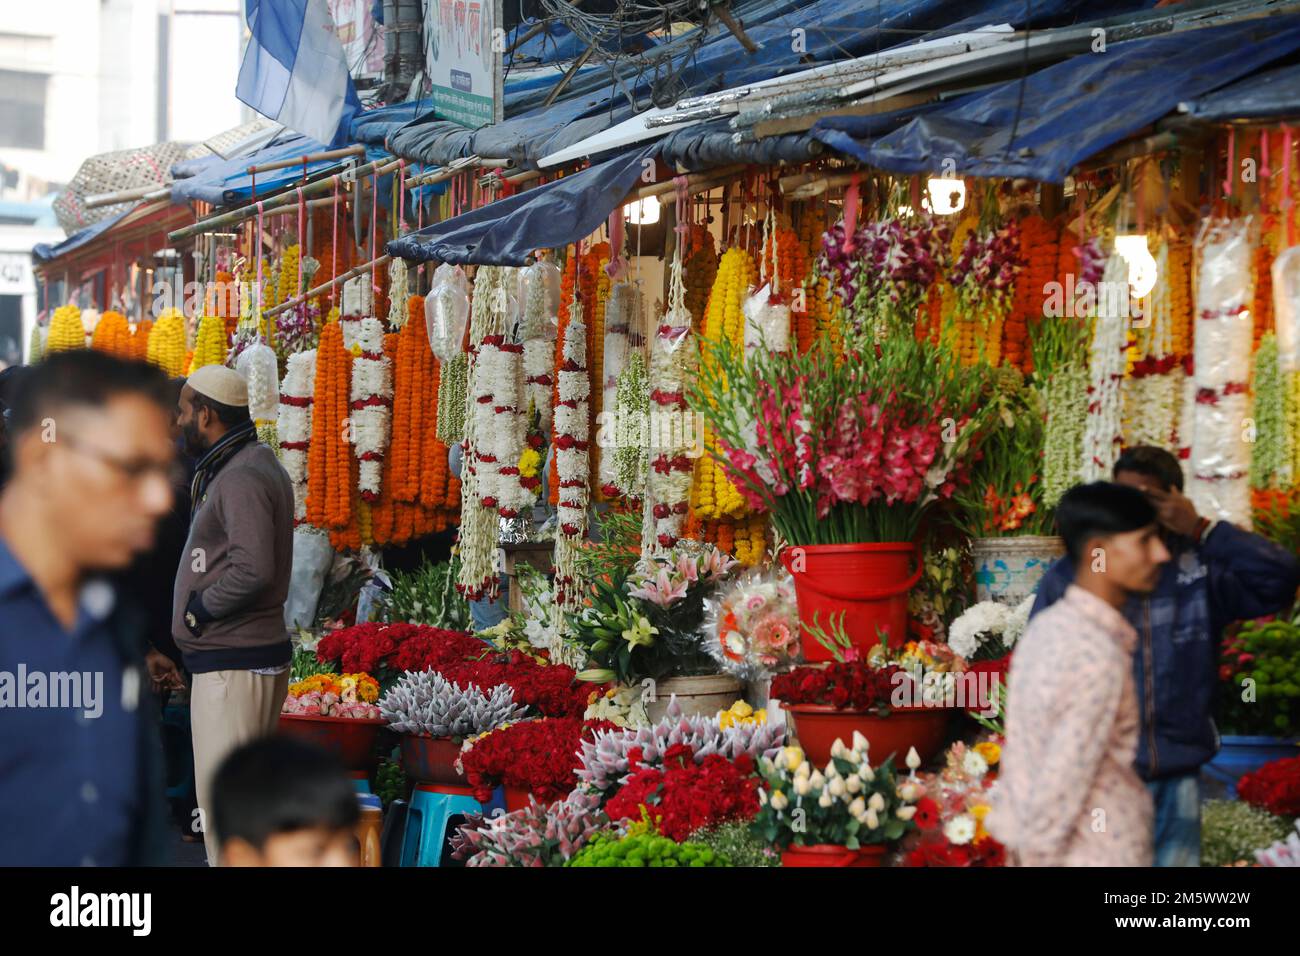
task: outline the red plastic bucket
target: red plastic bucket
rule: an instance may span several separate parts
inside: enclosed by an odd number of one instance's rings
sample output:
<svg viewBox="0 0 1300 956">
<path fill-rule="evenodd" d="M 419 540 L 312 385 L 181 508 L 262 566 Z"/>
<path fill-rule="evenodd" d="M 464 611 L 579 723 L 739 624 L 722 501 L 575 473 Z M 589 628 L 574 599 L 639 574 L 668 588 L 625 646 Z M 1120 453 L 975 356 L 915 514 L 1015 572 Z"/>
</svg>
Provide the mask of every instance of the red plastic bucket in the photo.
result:
<svg viewBox="0 0 1300 956">
<path fill-rule="evenodd" d="M 860 731 L 869 743 L 869 758 L 875 766 L 892 753 L 895 766 L 903 770 L 909 749 L 915 747 L 922 762 L 927 762 L 941 750 L 953 709 L 929 707 L 894 707 L 883 717 L 874 711 L 861 711 L 814 704 L 782 704 L 791 718 L 799 745 L 814 767 L 823 767 L 829 762 L 835 740 L 839 739 L 846 746 L 851 746 L 854 731 Z"/>
<path fill-rule="evenodd" d="M 830 621 L 841 622 L 854 647 L 864 653 L 879 642 L 878 630 L 887 634 L 890 647 L 899 647 L 907 641 L 908 594 L 921 577 L 923 565 L 916 545 L 904 542 L 790 546 L 782 551 L 781 560 L 793 577 L 801 623 L 830 631 Z M 812 662 L 833 660 L 832 654 L 802 627 L 801 640 L 805 659 Z"/>
<path fill-rule="evenodd" d="M 885 845 L 877 844 L 863 846 L 856 850 L 851 850 L 844 846 L 831 844 L 819 844 L 810 846 L 801 846 L 791 845 L 781 853 L 782 867 L 840 867 L 859 868 L 883 866 L 886 849 Z"/>
<path fill-rule="evenodd" d="M 376 762 L 373 753 L 379 730 L 387 724 L 383 718 L 346 718 L 304 715 L 281 714 L 279 720 L 279 732 L 307 741 L 335 755 L 348 770 L 370 770 Z"/>
<path fill-rule="evenodd" d="M 400 738 L 400 748 L 402 763 L 408 777 L 422 783 L 463 785 L 466 779 L 457 772 L 454 766 L 462 747 L 450 738 L 436 738 L 420 735 L 403 734 Z"/>
</svg>

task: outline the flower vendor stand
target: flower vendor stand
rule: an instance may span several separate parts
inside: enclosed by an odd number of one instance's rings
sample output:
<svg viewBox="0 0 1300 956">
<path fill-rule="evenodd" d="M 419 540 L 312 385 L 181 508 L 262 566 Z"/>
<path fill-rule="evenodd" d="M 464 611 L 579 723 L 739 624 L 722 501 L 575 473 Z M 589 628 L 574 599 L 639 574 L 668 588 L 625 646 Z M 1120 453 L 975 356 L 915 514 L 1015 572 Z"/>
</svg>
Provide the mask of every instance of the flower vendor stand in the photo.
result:
<svg viewBox="0 0 1300 956">
<path fill-rule="evenodd" d="M 742 683 L 732 675 L 723 673 L 713 675 L 673 677 L 657 682 L 653 700 L 646 700 L 645 711 L 651 723 L 657 723 L 666 715 L 671 699 L 676 698 L 684 714 L 712 717 L 721 711 L 725 711 L 742 696 Z"/>
<path fill-rule="evenodd" d="M 976 601 L 991 601 L 1014 606 L 1035 592 L 1039 581 L 1053 562 L 1065 554 L 1063 539 L 1057 536 L 1026 535 L 1009 537 L 976 538 L 972 543 Z"/>
<path fill-rule="evenodd" d="M 783 704 L 793 725 L 794 735 L 812 762 L 822 766 L 830 759 L 835 741 L 852 739 L 856 731 L 869 741 L 873 753 L 881 759 L 891 754 L 895 766 L 903 769 L 908 752 L 914 748 L 922 763 L 928 761 L 943 748 L 952 709 L 921 706 L 888 709 L 883 713 L 875 708 L 864 710 L 842 709 L 820 704 Z"/>
<path fill-rule="evenodd" d="M 378 733 L 387 722 L 381 718 L 362 718 L 319 716 L 281 713 L 279 724 L 280 732 L 315 745 L 337 756 L 349 772 L 370 770 L 375 761 L 373 756 Z"/>
<path fill-rule="evenodd" d="M 919 550 L 912 543 L 855 543 L 836 545 L 808 545 L 786 549 L 780 557 L 794 579 L 800 619 L 805 624 L 803 645 L 804 655 L 808 661 L 829 661 L 832 654 L 819 642 L 809 637 L 807 627 L 827 627 L 834 621 L 860 645 L 871 645 L 881 633 L 887 635 L 891 646 L 900 646 L 906 639 L 910 589 L 920 580 L 923 568 Z"/>
</svg>

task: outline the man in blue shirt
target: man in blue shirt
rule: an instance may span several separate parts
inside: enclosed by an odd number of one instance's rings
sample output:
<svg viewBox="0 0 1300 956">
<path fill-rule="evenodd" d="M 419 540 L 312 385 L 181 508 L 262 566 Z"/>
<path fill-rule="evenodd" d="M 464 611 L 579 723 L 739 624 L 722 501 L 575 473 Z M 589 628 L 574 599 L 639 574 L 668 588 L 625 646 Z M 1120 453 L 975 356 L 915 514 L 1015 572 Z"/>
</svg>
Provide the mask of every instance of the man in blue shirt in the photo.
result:
<svg viewBox="0 0 1300 956">
<path fill-rule="evenodd" d="M 1278 613 L 1292 606 L 1300 581 L 1300 561 L 1278 545 L 1228 523 L 1201 517 L 1183 492 L 1183 474 L 1178 461 L 1170 452 L 1148 445 L 1127 449 L 1113 466 L 1114 481 L 1143 491 L 1156 509 L 1172 559 L 1163 568 L 1158 586 L 1151 594 L 1130 600 L 1122 612 L 1139 634 L 1133 665 L 1142 723 L 1135 768 L 1147 782 L 1155 804 L 1155 866 L 1199 866 L 1200 842 L 1200 799 L 1198 778 L 1201 766 L 1215 755 L 1220 745 L 1211 712 L 1218 684 L 1217 671 L 1219 644 L 1225 627 L 1234 621 Z M 1074 580 L 1075 566 L 1067 556 L 1051 566 L 1039 585 L 1032 616 L 1059 600 Z"/>
<path fill-rule="evenodd" d="M 124 568 L 153 542 L 157 522 L 171 508 L 173 455 L 166 404 L 166 379 L 159 370 L 87 350 L 53 355 L 26 375 L 9 419 L 12 472 L 0 500 L 0 865 L 125 865 L 163 862 L 162 822 L 165 817 L 155 707 L 150 706 L 143 622 L 101 574 Z"/>
</svg>

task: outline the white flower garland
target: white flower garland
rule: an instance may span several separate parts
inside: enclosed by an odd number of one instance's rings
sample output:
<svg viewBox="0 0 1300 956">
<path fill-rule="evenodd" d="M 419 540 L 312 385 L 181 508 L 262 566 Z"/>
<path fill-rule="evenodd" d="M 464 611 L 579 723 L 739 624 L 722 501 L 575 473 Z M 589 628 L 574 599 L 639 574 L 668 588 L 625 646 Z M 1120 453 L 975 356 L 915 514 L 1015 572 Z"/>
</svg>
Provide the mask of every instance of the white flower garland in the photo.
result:
<svg viewBox="0 0 1300 956">
<path fill-rule="evenodd" d="M 373 315 L 373 290 L 371 276 L 367 273 L 344 282 L 340 318 L 344 347 L 350 351 L 356 346 L 361 318 Z"/>
<path fill-rule="evenodd" d="M 389 271 L 389 311 L 387 320 L 390 328 L 400 330 L 406 323 L 408 319 L 408 271 L 405 261 L 398 256 L 390 260 Z"/>
<path fill-rule="evenodd" d="M 1120 388 L 1125 369 L 1127 325 L 1127 301 L 1113 301 L 1118 297 L 1105 294 L 1099 296 L 1089 362 L 1090 382 L 1087 398 L 1088 408 L 1083 441 L 1083 459 L 1079 475 L 1084 482 L 1109 479 L 1122 441 Z M 1105 266 L 1102 283 L 1103 290 L 1127 287 L 1128 270 L 1126 261 L 1113 251 Z"/>
<path fill-rule="evenodd" d="M 612 421 L 614 428 L 602 431 L 605 436 L 617 431 L 619 424 L 617 420 L 619 379 L 628 361 L 632 329 L 638 328 L 641 305 L 641 293 L 631 282 L 620 281 L 611 288 L 606 307 L 603 350 L 602 415 L 603 423 Z M 608 449 L 603 448 L 600 458 L 598 479 L 602 492 L 608 497 L 614 497 L 622 492 L 617 480 L 616 457 L 618 447 L 616 443 Z"/>
<path fill-rule="evenodd" d="M 459 538 L 460 570 L 457 587 L 470 600 L 495 600 L 499 593 L 499 582 L 495 557 L 499 534 L 499 519 L 495 511 L 482 505 L 493 479 L 491 462 L 480 461 L 481 443 L 489 440 L 494 414 L 491 409 L 493 382 L 480 360 L 484 341 L 492 336 L 504 336 L 506 329 L 504 282 L 503 270 L 493 266 L 480 266 L 475 277 L 470 319 L 470 349 L 466 371 L 466 412 L 464 424 L 464 454 L 461 478 L 461 521 Z"/>
<path fill-rule="evenodd" d="M 358 487 L 363 500 L 374 503 L 380 497 L 383 459 L 390 440 L 393 391 L 391 359 L 384 354 L 384 325 L 378 318 L 366 317 L 357 322 L 357 345 L 361 351 L 353 358 L 350 392 L 351 403 L 349 416 L 354 454 L 359 462 Z"/>
<path fill-rule="evenodd" d="M 518 463 L 525 443 L 527 420 L 522 407 L 522 346 L 505 341 L 503 336 L 494 335 L 484 339 L 477 360 L 480 365 L 477 377 L 478 386 L 491 400 L 485 403 L 476 402 L 477 433 L 480 437 L 479 460 L 484 467 L 480 474 L 483 507 L 496 509 L 503 518 L 517 517 L 530 507 L 535 496 L 520 484 Z"/>
<path fill-rule="evenodd" d="M 590 383 L 586 366 L 586 346 L 587 326 L 582 322 L 582 306 L 575 297 L 570 320 L 565 329 L 562 350 L 563 359 L 558 375 L 558 401 L 554 410 L 554 424 L 556 467 L 559 480 L 557 517 L 558 523 L 554 551 L 556 608 L 571 609 L 577 607 L 581 597 L 576 567 L 576 554 L 587 533 L 587 511 L 589 499 L 589 411 Z"/>
<path fill-rule="evenodd" d="M 1142 304 L 1145 323 L 1134 322 L 1136 364 L 1132 372 L 1122 383 L 1124 438 L 1125 446 L 1152 445 L 1164 448 L 1171 445 L 1177 428 L 1182 399 L 1180 381 L 1175 375 L 1177 367 L 1173 365 L 1172 306 L 1168 262 L 1168 243 L 1162 243 L 1156 255 L 1157 283 Z"/>
<path fill-rule="evenodd" d="M 678 542 L 688 511 L 695 453 L 693 418 L 687 408 L 685 392 L 694 373 L 696 352 L 693 340 L 691 316 L 685 305 L 679 245 L 670 276 L 669 306 L 652 340 L 650 372 L 651 392 L 648 490 L 649 512 L 654 521 L 651 546 L 654 553 L 669 550 Z"/>
<path fill-rule="evenodd" d="M 317 351 L 312 349 L 288 356 L 283 384 L 281 388 L 277 422 L 281 461 L 290 478 L 293 490 L 295 507 L 295 523 L 301 523 L 306 517 L 307 465 L 312 426 L 312 405 L 314 398 Z"/>
<path fill-rule="evenodd" d="M 1251 245 L 1248 220 L 1204 220 L 1196 242 L 1199 264 L 1197 275 L 1195 332 L 1193 341 L 1196 396 L 1192 441 L 1191 468 L 1193 479 L 1188 493 L 1202 515 L 1249 527 L 1251 516 L 1249 481 L 1251 446 L 1246 422 L 1251 410 L 1250 381 L 1253 338 Z"/>
</svg>

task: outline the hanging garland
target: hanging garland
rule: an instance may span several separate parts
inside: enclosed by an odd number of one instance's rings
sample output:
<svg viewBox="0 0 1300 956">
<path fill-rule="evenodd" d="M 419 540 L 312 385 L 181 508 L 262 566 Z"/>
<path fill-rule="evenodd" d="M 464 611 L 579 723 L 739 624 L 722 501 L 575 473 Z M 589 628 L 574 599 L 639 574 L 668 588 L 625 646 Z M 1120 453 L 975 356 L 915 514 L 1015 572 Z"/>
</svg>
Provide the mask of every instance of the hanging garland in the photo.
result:
<svg viewBox="0 0 1300 956">
<path fill-rule="evenodd" d="M 623 493 L 617 479 L 617 457 L 620 446 L 611 432 L 618 432 L 618 391 L 620 379 L 629 361 L 630 344 L 632 328 L 640 329 L 641 293 L 631 282 L 621 281 L 612 287 L 606 309 L 601 376 L 600 380 L 603 393 L 601 407 L 603 412 L 598 433 L 605 437 L 597 443 L 600 448 L 598 488 L 605 500 L 616 498 Z M 610 418 L 614 427 L 608 427 Z M 606 454 L 606 445 L 611 446 Z"/>
<path fill-rule="evenodd" d="M 323 328 L 316 358 L 311 436 L 308 452 L 308 490 L 306 502 L 306 516 L 309 523 L 325 530 L 345 528 L 353 518 L 351 470 L 354 457 L 344 434 L 350 394 L 349 377 L 351 357 L 342 345 L 342 328 L 334 321 Z"/>
<path fill-rule="evenodd" d="M 648 447 L 650 420 L 650 386 L 645 357 L 641 348 L 633 348 L 616 386 L 616 412 L 615 451 L 613 455 L 613 479 L 619 493 L 630 499 L 638 500 L 644 495 L 648 473 L 649 456 Z"/>
<path fill-rule="evenodd" d="M 558 522 L 554 556 L 556 607 L 571 610 L 580 604 L 582 592 L 577 576 L 576 556 L 586 535 L 589 494 L 589 412 L 590 382 L 585 365 L 588 338 L 580 303 L 575 302 L 570 320 L 565 327 L 562 348 L 563 359 L 558 372 L 559 397 L 554 410 L 554 444 L 559 480 Z"/>
<path fill-rule="evenodd" d="M 281 460 L 290 478 L 293 489 L 295 506 L 295 524 L 301 524 L 307 517 L 306 505 L 308 490 L 308 461 L 312 430 L 312 408 L 314 400 L 316 368 L 316 350 L 309 350 L 290 355 L 286 363 L 287 368 L 281 389 L 277 427 L 280 443 Z"/>
<path fill-rule="evenodd" d="M 1285 381 L 1280 367 L 1278 345 L 1274 331 L 1264 333 L 1255 356 L 1254 386 L 1255 398 L 1254 416 L 1256 433 L 1251 463 L 1251 487 L 1259 489 L 1284 489 L 1291 487 L 1293 451 L 1291 447 L 1292 433 L 1288 430 L 1284 391 Z"/>
<path fill-rule="evenodd" d="M 1120 387 L 1125 369 L 1127 336 L 1127 301 L 1117 302 L 1118 295 L 1098 294 L 1097 311 L 1089 355 L 1089 373 L 1088 400 L 1080 475 L 1081 481 L 1109 480 L 1122 443 L 1122 435 Z M 1128 268 L 1124 259 L 1113 252 L 1107 260 L 1102 280 L 1104 290 L 1128 285 Z"/>
<path fill-rule="evenodd" d="M 200 367 L 223 364 L 226 360 L 228 348 L 224 320 L 217 315 L 204 315 L 200 322 L 193 355 L 187 374 L 191 374 Z"/>
<path fill-rule="evenodd" d="M 1003 327 L 1003 351 L 1006 361 L 1027 373 L 1032 371 L 1032 358 L 1028 344 L 1031 326 L 1043 320 L 1043 301 L 1048 287 L 1057 277 L 1060 235 L 1059 227 L 1036 214 L 1022 219 L 1019 224 L 1020 259 L 1024 267 L 1016 278 L 1011 307 Z"/>
<path fill-rule="evenodd" d="M 84 348 L 86 344 L 86 335 L 79 308 L 75 305 L 69 304 L 56 308 L 51 319 L 50 328 L 46 343 L 46 354 L 66 350 Z"/>
<path fill-rule="evenodd" d="M 691 223 L 684 238 L 687 248 L 683 269 L 686 283 L 686 305 L 691 314 L 693 331 L 700 332 L 703 323 L 710 291 L 715 281 L 719 260 L 713 237 L 705 223 Z"/>
<path fill-rule="evenodd" d="M 1175 373 L 1181 368 L 1173 351 L 1172 294 L 1170 284 L 1168 243 L 1163 243 L 1157 252 L 1157 282 L 1142 304 L 1142 319 L 1131 323 L 1132 337 L 1126 358 L 1126 375 L 1122 383 L 1122 431 L 1125 446 L 1152 445 L 1164 448 L 1173 442 L 1182 401 L 1181 380 Z"/>
<path fill-rule="evenodd" d="M 670 275 L 669 306 L 654 334 L 651 356 L 650 380 L 654 386 L 651 392 L 648 504 L 654 522 L 652 539 L 655 550 L 664 551 L 672 548 L 681 536 L 686 516 L 689 511 L 694 465 L 692 460 L 694 428 L 685 395 L 695 371 L 696 349 L 692 338 L 690 313 L 685 306 L 681 259 L 674 257 Z M 726 271 L 736 272 L 725 257 L 719 271 L 720 278 Z"/>
<path fill-rule="evenodd" d="M 104 312 L 96 326 L 92 339 L 91 348 L 122 359 L 132 358 L 131 333 L 126 317 L 120 312 L 110 310 Z"/>
<path fill-rule="evenodd" d="M 357 341 L 353 348 L 352 376 L 350 386 L 350 415 L 353 449 L 358 461 L 358 489 L 363 502 L 372 503 L 379 501 L 383 460 L 389 441 L 393 397 L 391 364 L 384 352 L 384 325 L 378 318 L 367 317 L 358 322 Z"/>
<path fill-rule="evenodd" d="M 167 309 L 159 317 L 149 332 L 146 348 L 146 361 L 162 369 L 169 378 L 179 377 L 184 374 L 186 350 L 185 320 L 183 315 L 178 309 Z M 51 326 L 51 338 L 53 338 L 54 326 Z"/>
</svg>

